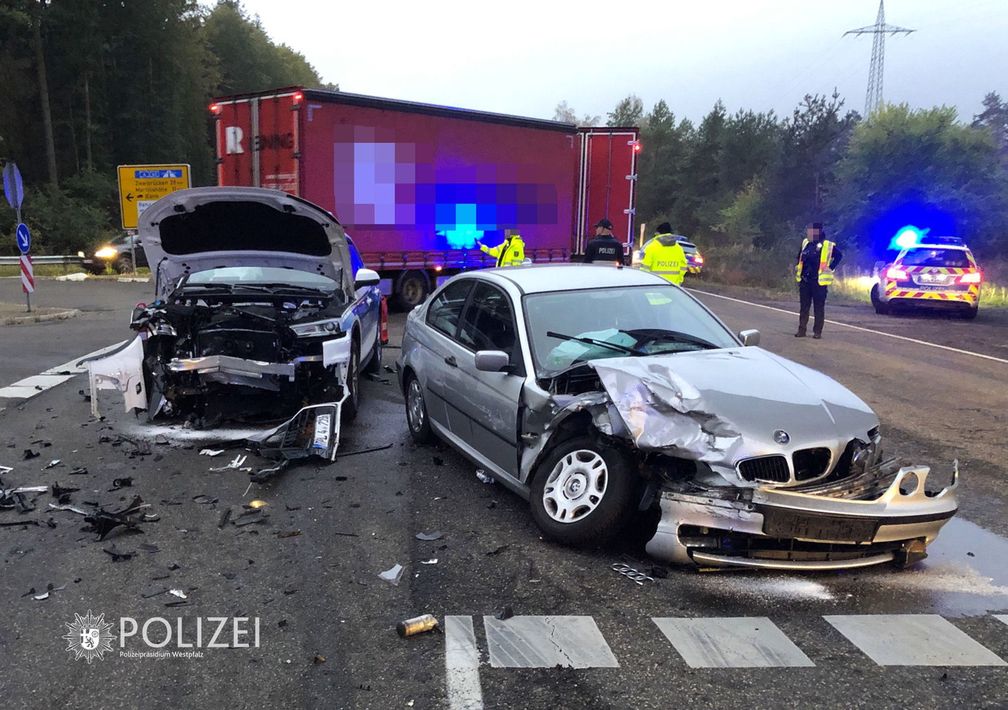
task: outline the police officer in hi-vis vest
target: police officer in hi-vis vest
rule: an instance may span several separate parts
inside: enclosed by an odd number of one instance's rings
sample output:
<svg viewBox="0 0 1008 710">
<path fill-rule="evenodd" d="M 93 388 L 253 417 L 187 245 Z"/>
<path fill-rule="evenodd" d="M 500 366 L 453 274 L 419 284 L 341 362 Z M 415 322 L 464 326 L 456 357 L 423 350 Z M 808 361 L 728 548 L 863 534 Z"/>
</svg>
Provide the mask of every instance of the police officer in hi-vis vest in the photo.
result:
<svg viewBox="0 0 1008 710">
<path fill-rule="evenodd" d="M 834 270 L 841 260 L 842 253 L 835 243 L 825 238 L 825 231 L 821 223 L 816 222 L 809 225 L 798 256 L 796 266 L 796 280 L 799 286 L 800 304 L 799 327 L 794 337 L 806 337 L 810 307 L 814 306 L 813 338 L 820 340 L 823 328 L 825 303 L 827 296 L 828 287 L 834 281 Z"/>
</svg>

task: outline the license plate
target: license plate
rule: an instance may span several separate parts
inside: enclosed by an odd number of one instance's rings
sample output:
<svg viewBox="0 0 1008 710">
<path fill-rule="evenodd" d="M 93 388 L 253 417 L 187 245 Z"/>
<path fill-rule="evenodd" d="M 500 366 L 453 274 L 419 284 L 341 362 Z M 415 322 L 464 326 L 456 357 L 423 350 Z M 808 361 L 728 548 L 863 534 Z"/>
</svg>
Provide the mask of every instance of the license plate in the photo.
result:
<svg viewBox="0 0 1008 710">
<path fill-rule="evenodd" d="M 315 419 L 315 427 L 312 448 L 324 450 L 328 448 L 329 444 L 330 436 L 331 415 L 327 414 L 318 414 Z"/>
<path fill-rule="evenodd" d="M 923 291 L 943 291 L 948 290 L 948 287 L 943 285 L 936 285 L 916 284 L 916 288 Z"/>
<path fill-rule="evenodd" d="M 878 520 L 822 515 L 815 515 L 777 511 L 764 511 L 763 534 L 777 538 L 792 538 L 836 542 L 870 542 L 876 534 L 879 524 Z"/>
</svg>

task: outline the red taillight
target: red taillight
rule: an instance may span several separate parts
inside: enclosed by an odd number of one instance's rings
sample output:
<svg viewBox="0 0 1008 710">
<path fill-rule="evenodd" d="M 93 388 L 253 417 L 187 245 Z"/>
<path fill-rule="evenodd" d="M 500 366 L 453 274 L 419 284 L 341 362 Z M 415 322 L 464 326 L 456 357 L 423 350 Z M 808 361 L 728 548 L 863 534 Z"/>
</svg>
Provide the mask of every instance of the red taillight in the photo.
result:
<svg viewBox="0 0 1008 710">
<path fill-rule="evenodd" d="M 906 271 L 899 268 L 893 267 L 889 267 L 886 272 L 886 278 L 893 280 L 906 280 L 908 277 Z"/>
<path fill-rule="evenodd" d="M 700 264 L 704 263 L 704 260 L 702 256 L 698 255 L 695 258 L 696 263 Z"/>
<path fill-rule="evenodd" d="M 388 328 L 388 304 L 387 299 L 383 296 L 380 302 L 380 308 L 379 331 L 380 342 L 384 345 L 388 344 L 389 339 Z"/>
<path fill-rule="evenodd" d="M 959 281 L 960 284 L 980 284 L 982 280 L 982 274 L 978 271 L 972 271 L 964 274 L 960 276 Z"/>
<path fill-rule="evenodd" d="M 214 115 L 218 115 L 221 113 L 222 109 L 221 105 L 217 103 L 213 103 L 209 105 L 209 109 L 210 113 Z"/>
</svg>

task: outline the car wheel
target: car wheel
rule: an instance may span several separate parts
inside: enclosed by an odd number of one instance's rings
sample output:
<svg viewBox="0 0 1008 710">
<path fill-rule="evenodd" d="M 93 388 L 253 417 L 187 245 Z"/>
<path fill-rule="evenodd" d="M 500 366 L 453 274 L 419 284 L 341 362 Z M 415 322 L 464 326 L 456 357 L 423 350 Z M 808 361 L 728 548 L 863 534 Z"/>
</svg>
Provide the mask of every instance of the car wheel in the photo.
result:
<svg viewBox="0 0 1008 710">
<path fill-rule="evenodd" d="M 417 444 L 428 444 L 434 442 L 434 435 L 430 425 L 423 394 L 422 387 L 416 377 L 410 373 L 407 380 L 405 402 L 407 423 L 412 437 Z"/>
<path fill-rule="evenodd" d="M 380 328 L 376 328 L 376 335 L 372 351 L 371 358 L 364 370 L 366 374 L 375 375 L 381 373 L 383 348 L 381 341 L 381 333 Z"/>
<path fill-rule="evenodd" d="M 880 300 L 878 293 L 878 287 L 876 284 L 871 291 L 871 302 L 877 314 L 884 315 L 889 314 L 889 306 Z"/>
<path fill-rule="evenodd" d="M 133 269 L 132 259 L 128 256 L 124 255 L 117 260 L 115 268 L 118 273 L 122 274 L 131 273 Z"/>
<path fill-rule="evenodd" d="M 401 309 L 409 311 L 422 303 L 426 297 L 428 288 L 428 282 L 425 274 L 420 271 L 412 270 L 404 273 L 398 280 L 396 286 L 396 302 Z"/>
<path fill-rule="evenodd" d="M 355 419 L 359 410 L 360 345 L 355 337 L 352 344 L 351 353 L 346 378 L 347 396 L 342 405 L 342 417 L 344 421 L 349 422 Z"/>
<path fill-rule="evenodd" d="M 622 529 L 634 508 L 634 494 L 637 488 L 637 478 L 626 455 L 617 449 L 603 444 L 590 437 L 578 437 L 560 445 L 544 457 L 537 469 L 531 488 L 530 503 L 533 519 L 546 537 L 565 544 L 599 543 L 610 539 Z"/>
</svg>

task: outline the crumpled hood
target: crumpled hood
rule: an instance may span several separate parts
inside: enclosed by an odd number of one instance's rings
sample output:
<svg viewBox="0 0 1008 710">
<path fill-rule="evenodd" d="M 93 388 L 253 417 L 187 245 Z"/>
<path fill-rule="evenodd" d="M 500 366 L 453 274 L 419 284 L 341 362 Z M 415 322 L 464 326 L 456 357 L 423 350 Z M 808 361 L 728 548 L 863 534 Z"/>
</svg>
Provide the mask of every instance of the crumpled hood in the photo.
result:
<svg viewBox="0 0 1008 710">
<path fill-rule="evenodd" d="M 878 418 L 864 402 L 838 382 L 818 372 L 756 347 L 736 348 L 651 356 L 602 359 L 590 362 L 635 442 L 640 449 L 661 449 L 682 457 L 732 467 L 740 459 L 822 446 L 838 452 L 855 436 L 867 441 L 867 432 L 878 425 Z M 783 445 L 774 441 L 774 431 L 786 431 L 791 441 Z"/>
<path fill-rule="evenodd" d="M 139 226 L 141 239 L 151 270 L 155 275 L 157 296 L 164 296 L 172 290 L 179 279 L 186 274 L 224 266 L 264 266 L 295 269 L 326 276 L 338 282 L 348 297 L 353 291 L 353 279 L 349 251 L 343 229 L 333 216 L 320 207 L 277 190 L 241 187 L 205 187 L 178 191 L 161 198 L 142 213 Z"/>
</svg>

